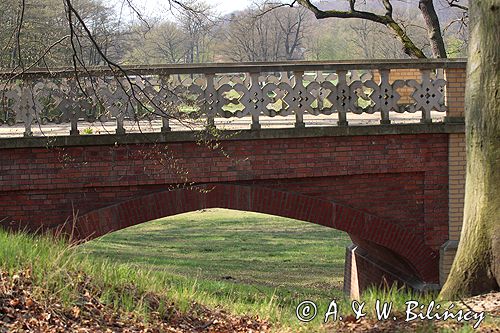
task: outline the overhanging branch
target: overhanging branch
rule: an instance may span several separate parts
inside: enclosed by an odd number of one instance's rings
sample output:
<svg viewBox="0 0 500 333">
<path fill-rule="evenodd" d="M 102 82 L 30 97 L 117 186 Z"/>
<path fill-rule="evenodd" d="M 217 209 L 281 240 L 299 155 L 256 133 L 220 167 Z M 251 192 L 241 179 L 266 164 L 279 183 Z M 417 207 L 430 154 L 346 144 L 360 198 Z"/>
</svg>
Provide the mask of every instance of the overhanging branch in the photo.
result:
<svg viewBox="0 0 500 333">
<path fill-rule="evenodd" d="M 332 18 L 354 18 L 367 20 L 385 25 L 395 33 L 403 45 L 405 53 L 416 58 L 426 58 L 425 54 L 413 42 L 402 27 L 392 18 L 392 5 L 390 0 L 383 0 L 384 7 L 386 8 L 386 15 L 381 15 L 371 12 L 356 10 L 355 7 L 355 0 L 350 0 L 350 11 L 330 10 L 321 10 L 309 0 L 297 0 L 299 4 L 311 11 L 317 19 Z"/>
</svg>

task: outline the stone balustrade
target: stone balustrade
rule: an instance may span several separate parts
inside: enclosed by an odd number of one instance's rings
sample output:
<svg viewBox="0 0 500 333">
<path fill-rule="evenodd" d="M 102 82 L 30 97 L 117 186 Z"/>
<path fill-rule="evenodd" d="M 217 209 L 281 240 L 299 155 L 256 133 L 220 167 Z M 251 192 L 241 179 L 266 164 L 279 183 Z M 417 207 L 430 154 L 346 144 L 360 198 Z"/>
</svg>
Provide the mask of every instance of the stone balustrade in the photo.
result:
<svg viewBox="0 0 500 333">
<path fill-rule="evenodd" d="M 433 114 L 442 113 L 447 121 L 457 121 L 463 117 L 463 97 L 465 89 L 465 61 L 448 59 L 427 59 L 423 60 L 373 60 L 333 62 L 304 62 L 172 65 L 123 67 L 123 71 L 106 68 L 35 70 L 22 73 L 0 72 L 0 125 L 19 126 L 24 123 L 24 136 L 33 136 L 33 125 L 42 128 L 53 123 L 70 123 L 70 135 L 80 135 L 79 122 L 114 122 L 116 134 L 126 134 L 125 122 L 142 122 L 161 121 L 161 131 L 170 131 L 172 120 L 189 129 L 193 124 L 216 125 L 215 119 L 250 118 L 250 129 L 260 129 L 264 117 L 292 117 L 296 128 L 306 127 L 304 116 L 329 116 L 332 126 L 348 126 L 351 117 L 363 115 L 377 118 L 379 124 L 389 125 L 396 114 L 415 114 L 417 122 L 428 123 L 433 121 Z"/>
</svg>

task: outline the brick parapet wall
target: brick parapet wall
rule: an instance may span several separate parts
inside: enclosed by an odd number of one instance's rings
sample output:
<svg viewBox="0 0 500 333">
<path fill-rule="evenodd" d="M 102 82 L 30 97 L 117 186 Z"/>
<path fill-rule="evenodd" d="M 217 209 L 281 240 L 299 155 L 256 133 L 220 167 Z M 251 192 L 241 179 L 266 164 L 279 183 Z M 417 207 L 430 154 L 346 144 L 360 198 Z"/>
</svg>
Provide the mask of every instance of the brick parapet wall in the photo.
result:
<svg viewBox="0 0 500 333">
<path fill-rule="evenodd" d="M 336 200 L 412 228 L 414 232 L 424 238 L 427 244 L 436 250 L 448 239 L 448 134 L 420 134 L 416 135 L 390 135 L 253 140 L 223 142 L 224 150 L 231 158 L 227 157 L 218 150 L 211 150 L 192 142 L 182 142 L 163 145 L 91 146 L 47 149 L 43 148 L 0 149 L 0 206 L 1 218 L 29 223 L 35 226 L 41 224 L 52 225 L 61 223 L 71 216 L 73 207 L 82 213 L 142 194 L 163 189 L 188 181 L 198 183 L 225 182 L 262 183 L 310 195 Z M 173 155 L 176 167 L 171 168 Z M 309 181 L 311 186 L 304 186 Z"/>
<path fill-rule="evenodd" d="M 42 225 L 51 226 L 59 225 L 71 218 L 74 210 L 80 215 L 146 195 L 167 190 L 185 182 L 194 182 L 198 184 L 238 184 L 251 187 L 268 188 L 338 203 L 376 217 L 385 223 L 407 230 L 434 253 L 426 253 L 430 262 L 437 258 L 440 248 L 449 238 L 448 213 L 449 133 L 428 134 L 331 136 L 300 138 L 254 139 L 221 142 L 224 153 L 190 142 L 173 142 L 166 144 L 141 144 L 82 146 L 50 148 L 18 148 L 0 149 L 0 220 L 19 222 L 35 230 Z M 393 237 L 403 242 L 409 238 L 400 239 L 403 234 L 372 235 L 372 237 Z M 423 273 L 429 277 L 435 276 L 431 267 Z"/>
</svg>

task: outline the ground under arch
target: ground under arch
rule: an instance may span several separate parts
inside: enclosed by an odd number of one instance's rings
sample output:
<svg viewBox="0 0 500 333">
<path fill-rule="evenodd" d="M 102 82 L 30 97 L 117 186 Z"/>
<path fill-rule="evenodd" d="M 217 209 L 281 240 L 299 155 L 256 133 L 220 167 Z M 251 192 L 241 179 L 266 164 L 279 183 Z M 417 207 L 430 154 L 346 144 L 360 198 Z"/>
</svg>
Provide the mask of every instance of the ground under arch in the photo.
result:
<svg viewBox="0 0 500 333">
<path fill-rule="evenodd" d="M 275 287 L 282 298 L 292 294 L 301 294 L 309 297 L 320 296 L 325 299 L 342 296 L 345 248 L 350 242 L 349 236 L 344 232 L 308 223 L 270 215 L 222 209 L 206 209 L 167 217 L 127 228 L 88 242 L 82 245 L 83 251 L 100 258 L 107 258 L 117 263 L 125 263 L 142 268 L 165 272 L 172 275 L 194 279 L 210 283 L 225 283 L 224 288 L 229 288 L 227 283 L 255 289 L 258 294 L 262 288 L 271 295 Z"/>
<path fill-rule="evenodd" d="M 72 229 L 73 235 L 78 239 L 87 240 L 134 225 L 159 218 L 206 208 L 223 208 L 264 213 L 315 223 L 347 232 L 358 246 L 350 251 L 357 251 L 362 258 L 358 264 L 351 265 L 346 271 L 346 280 L 351 284 L 358 284 L 362 280 L 378 283 L 383 282 L 377 280 L 402 280 L 418 287 L 427 283 L 437 281 L 436 270 L 438 261 L 436 253 L 426 246 L 423 240 L 418 238 L 409 230 L 403 229 L 396 224 L 359 210 L 332 202 L 291 192 L 279 191 L 263 187 L 241 185 L 211 184 L 157 192 L 139 197 L 90 212 L 78 218 Z M 376 269 L 367 270 L 366 266 L 372 263 Z M 362 281 L 360 289 L 365 288 L 368 284 Z M 351 252 L 351 257 L 356 256 L 356 252 Z M 361 269 L 364 275 L 357 275 Z M 355 270 L 355 280 L 351 270 Z M 350 285 L 346 289 L 353 289 Z"/>
</svg>

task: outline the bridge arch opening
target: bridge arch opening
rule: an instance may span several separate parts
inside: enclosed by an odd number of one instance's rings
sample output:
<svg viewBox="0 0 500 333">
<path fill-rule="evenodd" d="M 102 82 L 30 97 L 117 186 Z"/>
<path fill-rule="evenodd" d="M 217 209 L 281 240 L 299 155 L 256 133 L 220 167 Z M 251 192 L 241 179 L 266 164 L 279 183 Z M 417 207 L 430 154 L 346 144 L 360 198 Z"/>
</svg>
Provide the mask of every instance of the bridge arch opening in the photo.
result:
<svg viewBox="0 0 500 333">
<path fill-rule="evenodd" d="M 347 232 L 356 245 L 347 250 L 344 290 L 352 296 L 359 295 L 360 290 L 373 283 L 380 284 L 381 280 L 394 281 L 402 281 L 418 288 L 423 284 L 436 281 L 437 255 L 409 230 L 404 229 L 395 224 L 365 212 L 332 202 L 291 192 L 277 191 L 269 188 L 243 185 L 212 184 L 174 190 L 157 192 L 96 210 L 85 214 L 77 219 L 73 232 L 76 238 L 86 240 L 135 225 L 160 218 L 208 208 L 222 208 L 280 216 L 313 223 Z"/>
<path fill-rule="evenodd" d="M 346 248 L 351 242 L 349 236 L 345 233 L 334 229 L 305 222 L 266 214 L 215 208 L 210 208 L 158 219 L 111 233 L 83 245 L 84 252 L 101 257 L 107 257 L 115 262 L 127 263 L 136 266 L 166 272 L 170 275 L 191 278 L 210 283 L 223 282 L 221 293 L 229 292 L 230 286 L 248 288 L 256 293 L 261 287 L 269 296 L 276 290 L 276 296 L 282 300 L 293 295 L 307 297 L 317 296 L 326 300 L 330 297 L 340 297 L 343 292 L 344 260 Z"/>
</svg>

